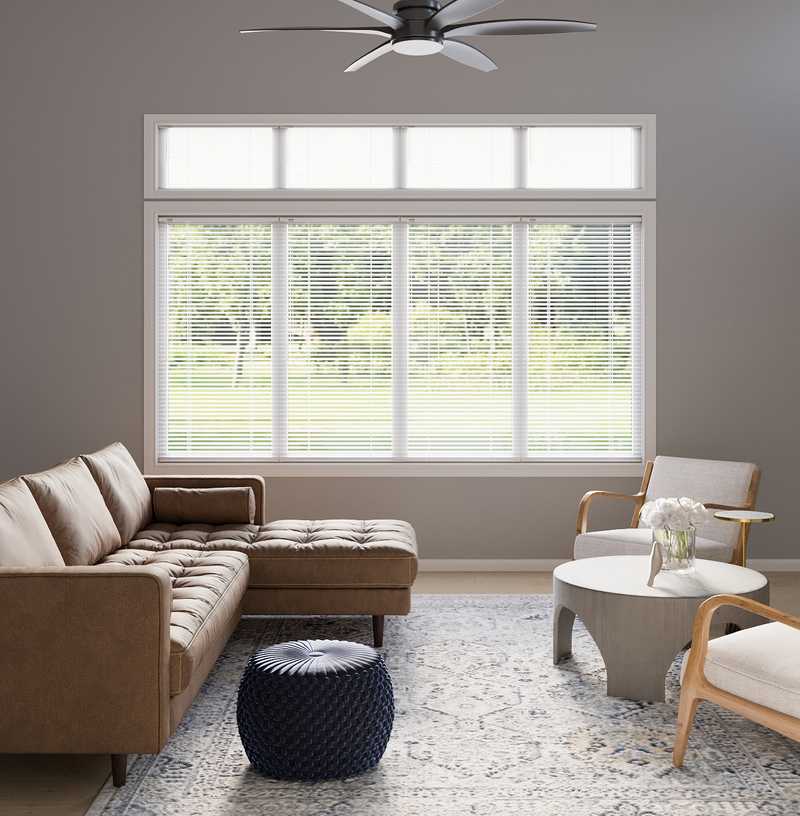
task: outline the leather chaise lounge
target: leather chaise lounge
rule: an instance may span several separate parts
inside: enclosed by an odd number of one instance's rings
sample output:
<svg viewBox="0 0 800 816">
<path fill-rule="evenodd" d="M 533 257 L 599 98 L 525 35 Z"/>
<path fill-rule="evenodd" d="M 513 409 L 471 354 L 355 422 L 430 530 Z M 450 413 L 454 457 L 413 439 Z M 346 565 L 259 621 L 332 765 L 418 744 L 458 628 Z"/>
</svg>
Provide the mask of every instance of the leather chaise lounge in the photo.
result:
<svg viewBox="0 0 800 816">
<path fill-rule="evenodd" d="M 372 615 L 375 645 L 382 645 L 384 615 L 407 615 L 417 567 L 416 541 L 412 526 L 400 520 L 265 521 L 265 483 L 256 476 L 143 476 L 123 444 L 116 443 L 95 453 L 78 457 L 41 473 L 22 476 L 0 485 L 0 614 L 6 624 L 0 628 L 0 753 L 105 753 L 111 755 L 114 784 L 124 784 L 128 753 L 157 753 L 175 730 L 243 614 Z"/>
</svg>

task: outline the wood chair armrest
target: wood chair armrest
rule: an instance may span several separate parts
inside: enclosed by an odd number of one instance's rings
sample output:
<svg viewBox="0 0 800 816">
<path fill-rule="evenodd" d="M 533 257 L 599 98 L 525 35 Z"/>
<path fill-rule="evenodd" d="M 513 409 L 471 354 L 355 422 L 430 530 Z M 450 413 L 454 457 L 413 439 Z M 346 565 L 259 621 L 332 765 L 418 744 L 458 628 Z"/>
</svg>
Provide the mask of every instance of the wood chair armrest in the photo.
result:
<svg viewBox="0 0 800 816">
<path fill-rule="evenodd" d="M 635 513 L 640 509 L 644 501 L 645 494 L 642 492 L 635 494 L 627 494 L 618 492 L 601 490 L 595 490 L 585 493 L 580 502 L 578 512 L 576 527 L 577 534 L 587 533 L 589 508 L 593 500 L 598 497 L 617 499 L 630 500 L 636 504 Z"/>
<path fill-rule="evenodd" d="M 800 619 L 752 599 L 734 595 L 722 594 L 707 599 L 700 606 L 694 620 L 691 648 L 681 679 L 681 689 L 675 743 L 673 749 L 673 763 L 677 768 L 682 766 L 688 740 L 698 703 L 702 700 L 708 700 L 792 739 L 800 741 L 800 727 L 796 718 L 716 686 L 707 679 L 705 670 L 712 619 L 716 611 L 722 606 L 732 606 L 766 619 L 784 624 L 800 630 Z"/>
<path fill-rule="evenodd" d="M 706 600 L 700 605 L 693 624 L 692 644 L 685 675 L 697 678 L 704 677 L 704 667 L 707 654 L 712 620 L 715 613 L 722 606 L 733 606 L 775 622 L 779 622 L 800 630 L 800 618 L 781 611 L 762 603 L 749 598 L 732 595 L 716 595 Z"/>
</svg>

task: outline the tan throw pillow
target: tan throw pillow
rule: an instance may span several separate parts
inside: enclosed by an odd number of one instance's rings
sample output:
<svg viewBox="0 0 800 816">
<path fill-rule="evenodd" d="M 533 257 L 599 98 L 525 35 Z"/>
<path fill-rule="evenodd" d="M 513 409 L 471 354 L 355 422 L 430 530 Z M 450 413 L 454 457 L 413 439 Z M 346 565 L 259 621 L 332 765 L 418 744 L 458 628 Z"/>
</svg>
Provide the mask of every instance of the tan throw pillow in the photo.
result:
<svg viewBox="0 0 800 816">
<path fill-rule="evenodd" d="M 153 496 L 154 519 L 158 522 L 181 524 L 194 522 L 213 525 L 230 524 L 248 524 L 253 522 L 255 511 L 255 500 L 252 487 L 224 487 L 222 488 L 155 488 Z"/>
<path fill-rule="evenodd" d="M 67 566 L 92 565 L 120 547 L 120 534 L 87 467 L 80 459 L 76 458 L 41 473 L 21 477 L 32 493 Z"/>
<path fill-rule="evenodd" d="M 49 528 L 32 495 L 22 478 L 18 478 L 0 485 L 0 567 L 64 567 L 64 561 Z"/>
<path fill-rule="evenodd" d="M 126 545 L 136 533 L 148 524 L 152 517 L 152 506 L 150 490 L 136 463 L 127 449 L 123 444 L 116 442 L 97 452 L 80 457 L 88 467 L 100 491 L 120 534 L 122 544 Z"/>
</svg>

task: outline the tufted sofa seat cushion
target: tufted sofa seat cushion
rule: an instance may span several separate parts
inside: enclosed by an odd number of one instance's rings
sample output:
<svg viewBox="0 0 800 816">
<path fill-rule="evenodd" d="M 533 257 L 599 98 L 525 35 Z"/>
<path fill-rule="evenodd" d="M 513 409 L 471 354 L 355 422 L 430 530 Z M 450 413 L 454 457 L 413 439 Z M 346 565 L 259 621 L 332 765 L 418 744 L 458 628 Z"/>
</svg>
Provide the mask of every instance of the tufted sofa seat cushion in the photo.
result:
<svg viewBox="0 0 800 816">
<path fill-rule="evenodd" d="M 106 556 L 100 563 L 104 565 L 125 566 L 152 566 L 164 571 L 169 575 L 172 585 L 172 597 L 170 621 L 170 695 L 176 695 L 186 689 L 196 669 L 212 646 L 217 641 L 233 615 L 237 616 L 248 581 L 248 558 L 239 552 L 189 550 L 184 548 L 161 551 L 138 549 L 128 547 Z"/>
<path fill-rule="evenodd" d="M 259 525 L 151 524 L 134 536 L 129 546 L 138 550 L 167 551 L 186 549 L 206 551 L 229 550 L 247 554 L 250 560 L 250 588 L 316 588 L 411 587 L 417 572 L 417 546 L 413 528 L 404 520 L 374 520 L 283 520 Z"/>
</svg>

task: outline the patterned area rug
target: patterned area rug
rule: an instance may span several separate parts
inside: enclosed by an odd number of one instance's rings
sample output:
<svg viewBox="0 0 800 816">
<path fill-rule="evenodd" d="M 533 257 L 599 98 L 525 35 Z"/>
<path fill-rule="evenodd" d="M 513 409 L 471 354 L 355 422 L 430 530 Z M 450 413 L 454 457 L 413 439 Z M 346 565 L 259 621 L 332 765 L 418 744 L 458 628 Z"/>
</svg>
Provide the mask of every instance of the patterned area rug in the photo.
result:
<svg viewBox="0 0 800 816">
<path fill-rule="evenodd" d="M 118 791 L 106 786 L 90 811 L 91 816 L 459 816 L 557 816 L 750 816 L 788 816 L 800 813 L 800 752 L 796 744 L 709 704 L 701 704 L 683 771 L 671 767 L 671 750 L 676 718 L 678 661 L 669 675 L 667 703 L 645 704 L 606 697 L 602 659 L 587 632 L 576 622 L 573 658 L 556 668 L 551 663 L 550 596 L 415 596 L 413 613 L 407 618 L 387 618 L 384 654 L 394 682 L 397 712 L 394 731 L 382 763 L 375 770 L 354 779 L 313 784 L 279 782 L 260 777 L 250 769 L 238 737 L 235 715 L 237 684 L 249 654 L 263 645 L 299 638 L 328 638 L 370 642 L 371 628 L 368 619 L 244 619 L 183 722 L 158 757 L 140 756 L 131 765 L 128 784 Z"/>
</svg>

